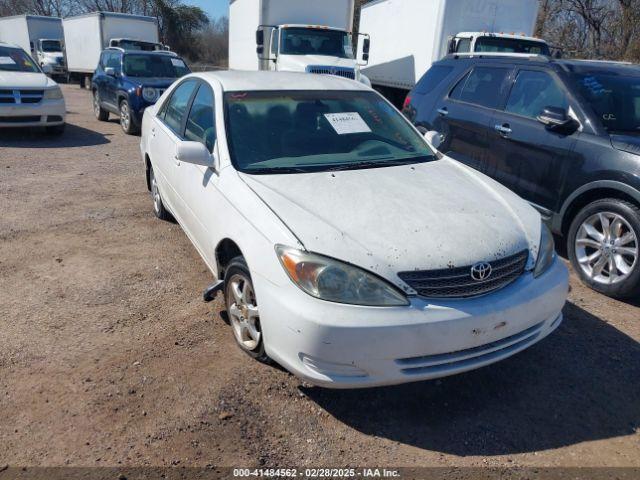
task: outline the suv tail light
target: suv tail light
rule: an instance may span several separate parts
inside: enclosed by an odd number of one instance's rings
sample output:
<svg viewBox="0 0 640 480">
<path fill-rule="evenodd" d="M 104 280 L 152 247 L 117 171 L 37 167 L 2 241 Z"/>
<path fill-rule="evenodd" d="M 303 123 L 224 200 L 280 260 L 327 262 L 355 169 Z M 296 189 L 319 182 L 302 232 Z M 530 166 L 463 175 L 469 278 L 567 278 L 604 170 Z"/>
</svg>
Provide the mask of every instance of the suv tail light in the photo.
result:
<svg viewBox="0 0 640 480">
<path fill-rule="evenodd" d="M 405 99 L 405 100 L 403 104 L 403 110 L 408 108 L 410 106 L 411 102 L 411 96 L 408 95 Z"/>
</svg>

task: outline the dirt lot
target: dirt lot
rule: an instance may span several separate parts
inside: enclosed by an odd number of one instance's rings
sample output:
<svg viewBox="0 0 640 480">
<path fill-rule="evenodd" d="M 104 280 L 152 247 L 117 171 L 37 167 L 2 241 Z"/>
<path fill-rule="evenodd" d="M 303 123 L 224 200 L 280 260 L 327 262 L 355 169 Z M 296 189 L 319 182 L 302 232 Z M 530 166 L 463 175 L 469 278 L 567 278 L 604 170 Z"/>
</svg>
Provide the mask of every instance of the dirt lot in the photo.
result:
<svg viewBox="0 0 640 480">
<path fill-rule="evenodd" d="M 282 370 L 254 362 L 234 345 L 232 334 L 220 317 L 221 301 L 204 305 L 200 293 L 212 278 L 179 226 L 154 219 L 138 150 L 139 137 L 125 137 L 116 122 L 100 123 L 92 117 L 89 94 L 75 86 L 64 86 L 70 122 L 63 138 L 17 132 L 0 134 L 0 465 L 23 466 L 267 465 L 372 466 L 640 466 L 640 307 L 607 299 L 584 288 L 574 279 L 563 326 L 552 336 L 515 358 L 478 371 L 438 381 L 364 391 L 332 391 L 309 387 Z"/>
</svg>

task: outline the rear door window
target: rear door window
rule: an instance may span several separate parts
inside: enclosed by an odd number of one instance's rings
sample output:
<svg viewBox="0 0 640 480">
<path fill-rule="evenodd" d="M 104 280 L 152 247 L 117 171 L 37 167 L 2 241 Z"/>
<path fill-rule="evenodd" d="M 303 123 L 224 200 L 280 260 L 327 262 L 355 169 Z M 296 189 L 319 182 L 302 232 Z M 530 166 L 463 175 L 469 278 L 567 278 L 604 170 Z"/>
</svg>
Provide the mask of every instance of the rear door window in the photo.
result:
<svg viewBox="0 0 640 480">
<path fill-rule="evenodd" d="M 507 112 L 535 119 L 546 107 L 554 107 L 568 110 L 568 100 L 564 92 L 552 76 L 546 72 L 529 70 L 523 70 L 518 73 L 514 86 L 511 91 L 505 110 Z"/>
<path fill-rule="evenodd" d="M 429 69 L 416 86 L 414 91 L 418 94 L 423 95 L 430 93 L 434 89 L 454 70 L 452 66 L 437 65 Z"/>
<path fill-rule="evenodd" d="M 495 109 L 499 107 L 505 94 L 506 81 L 511 70 L 507 68 L 493 67 L 476 67 L 458 83 L 449 96 L 456 100 L 489 108 Z"/>
</svg>

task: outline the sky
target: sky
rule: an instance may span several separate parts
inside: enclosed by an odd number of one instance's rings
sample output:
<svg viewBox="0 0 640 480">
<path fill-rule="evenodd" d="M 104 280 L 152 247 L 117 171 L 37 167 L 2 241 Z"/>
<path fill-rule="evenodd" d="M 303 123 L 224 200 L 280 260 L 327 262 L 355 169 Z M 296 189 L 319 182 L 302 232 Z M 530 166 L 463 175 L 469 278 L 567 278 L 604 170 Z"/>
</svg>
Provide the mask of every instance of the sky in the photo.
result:
<svg viewBox="0 0 640 480">
<path fill-rule="evenodd" d="M 228 15 L 229 0 L 185 0 L 184 3 L 201 7 L 211 18 L 215 18 Z"/>
</svg>

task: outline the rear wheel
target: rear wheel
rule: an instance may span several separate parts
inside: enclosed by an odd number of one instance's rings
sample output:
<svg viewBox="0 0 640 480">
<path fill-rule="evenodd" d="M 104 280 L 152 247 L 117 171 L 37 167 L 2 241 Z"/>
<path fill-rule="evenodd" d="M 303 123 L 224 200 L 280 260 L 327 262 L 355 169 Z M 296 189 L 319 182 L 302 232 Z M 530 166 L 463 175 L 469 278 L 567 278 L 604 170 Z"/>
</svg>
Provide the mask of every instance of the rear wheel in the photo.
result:
<svg viewBox="0 0 640 480">
<path fill-rule="evenodd" d="M 261 326 L 258 306 L 253 285 L 248 267 L 243 257 L 235 257 L 230 263 L 225 272 L 225 299 L 228 316 L 236 342 L 242 350 L 253 358 L 264 363 L 270 361 L 264 350 L 264 339 Z"/>
<path fill-rule="evenodd" d="M 573 221 L 568 235 L 568 251 L 571 263 L 583 282 L 595 290 L 609 296 L 619 298 L 628 298 L 640 293 L 640 209 L 631 203 L 617 199 L 604 199 L 593 202 L 580 211 Z"/>
<path fill-rule="evenodd" d="M 100 121 L 107 121 L 109 118 L 109 112 L 101 107 L 101 103 L 100 98 L 98 91 L 94 91 L 93 96 L 93 104 L 94 114 L 96 118 Z"/>
</svg>

